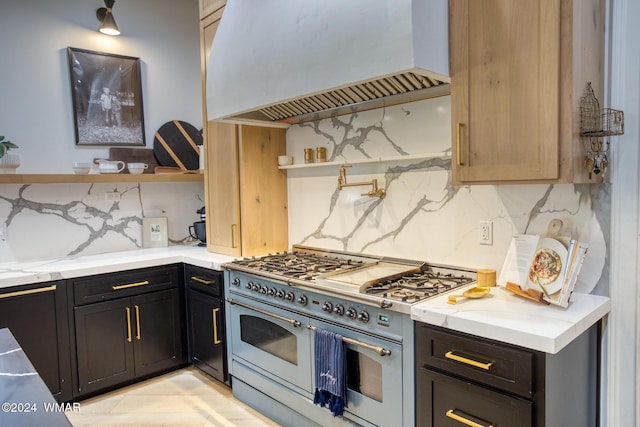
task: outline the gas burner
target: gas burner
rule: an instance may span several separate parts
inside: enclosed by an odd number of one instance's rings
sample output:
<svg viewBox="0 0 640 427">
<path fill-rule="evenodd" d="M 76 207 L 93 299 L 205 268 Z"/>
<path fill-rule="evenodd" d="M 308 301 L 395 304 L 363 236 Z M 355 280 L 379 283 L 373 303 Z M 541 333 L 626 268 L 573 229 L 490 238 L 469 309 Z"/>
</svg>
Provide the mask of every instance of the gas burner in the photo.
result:
<svg viewBox="0 0 640 427">
<path fill-rule="evenodd" d="M 475 279 L 462 275 L 456 275 L 449 273 L 434 272 L 430 270 L 418 272 L 403 276 L 394 280 L 385 280 L 372 284 L 364 290 L 365 294 L 375 295 L 398 301 L 413 303 L 470 283 Z"/>
<path fill-rule="evenodd" d="M 232 263 L 257 271 L 266 272 L 307 281 L 313 281 L 321 274 L 341 270 L 345 270 L 355 268 L 361 266 L 364 262 L 362 261 L 301 252 L 284 252 L 258 257 L 245 258 Z"/>
</svg>

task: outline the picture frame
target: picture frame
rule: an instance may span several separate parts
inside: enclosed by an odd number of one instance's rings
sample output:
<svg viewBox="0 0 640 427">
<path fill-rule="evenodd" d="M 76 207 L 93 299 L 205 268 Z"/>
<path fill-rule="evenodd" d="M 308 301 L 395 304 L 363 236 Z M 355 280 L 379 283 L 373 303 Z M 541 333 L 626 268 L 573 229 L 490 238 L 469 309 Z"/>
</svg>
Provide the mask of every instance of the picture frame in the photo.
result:
<svg viewBox="0 0 640 427">
<path fill-rule="evenodd" d="M 68 55 L 76 141 L 76 145 L 125 146 L 146 146 L 141 81 L 140 58 L 68 47 Z"/>
</svg>

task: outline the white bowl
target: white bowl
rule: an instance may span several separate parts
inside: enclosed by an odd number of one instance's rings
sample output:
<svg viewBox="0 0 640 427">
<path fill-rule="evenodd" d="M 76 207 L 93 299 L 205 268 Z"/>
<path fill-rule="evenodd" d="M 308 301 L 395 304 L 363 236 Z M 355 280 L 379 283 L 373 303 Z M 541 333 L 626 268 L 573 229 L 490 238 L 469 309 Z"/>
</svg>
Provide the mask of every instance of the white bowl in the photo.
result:
<svg viewBox="0 0 640 427">
<path fill-rule="evenodd" d="M 87 162 L 73 162 L 72 165 L 73 170 L 75 174 L 87 174 L 90 172 L 91 168 L 91 164 Z"/>
<path fill-rule="evenodd" d="M 145 168 L 137 168 L 129 167 L 128 169 L 130 174 L 141 174 L 144 172 Z"/>
<path fill-rule="evenodd" d="M 291 165 L 293 162 L 293 157 L 291 156 L 285 155 L 281 155 L 279 156 L 278 157 L 278 163 L 280 166 Z"/>
</svg>

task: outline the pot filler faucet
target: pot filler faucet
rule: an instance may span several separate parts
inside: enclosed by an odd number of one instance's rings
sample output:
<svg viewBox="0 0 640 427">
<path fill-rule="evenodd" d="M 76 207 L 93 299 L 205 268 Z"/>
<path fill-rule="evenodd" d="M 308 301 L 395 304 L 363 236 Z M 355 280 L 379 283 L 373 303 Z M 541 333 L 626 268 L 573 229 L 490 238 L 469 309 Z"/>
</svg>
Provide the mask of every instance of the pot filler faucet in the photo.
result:
<svg viewBox="0 0 640 427">
<path fill-rule="evenodd" d="M 361 194 L 362 196 L 377 197 L 383 200 L 386 195 L 386 191 L 383 189 L 379 189 L 377 179 L 374 179 L 370 182 L 347 183 L 346 172 L 346 167 L 351 167 L 351 165 L 342 165 L 340 168 L 340 174 L 338 180 L 338 189 L 341 190 L 345 187 L 362 186 L 371 185 L 372 187 L 370 192 Z"/>
</svg>

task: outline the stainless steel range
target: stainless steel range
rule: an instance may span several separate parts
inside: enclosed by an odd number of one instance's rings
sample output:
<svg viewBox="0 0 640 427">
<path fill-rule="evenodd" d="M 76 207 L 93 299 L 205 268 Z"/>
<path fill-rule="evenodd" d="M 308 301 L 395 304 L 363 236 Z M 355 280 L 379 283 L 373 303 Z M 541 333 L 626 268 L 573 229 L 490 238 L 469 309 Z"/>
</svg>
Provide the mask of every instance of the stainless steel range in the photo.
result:
<svg viewBox="0 0 640 427">
<path fill-rule="evenodd" d="M 413 344 L 413 325 L 409 315 L 411 305 L 475 281 L 475 272 L 450 267 L 431 265 L 421 262 L 325 250 L 295 245 L 290 252 L 237 260 L 226 265 L 227 326 L 230 338 L 229 363 L 234 395 L 284 425 L 318 425 L 411 426 L 415 424 Z M 348 404 L 343 417 L 333 417 L 329 411 L 313 404 L 313 331 L 317 327 L 341 334 L 347 345 L 347 370 Z"/>
</svg>

